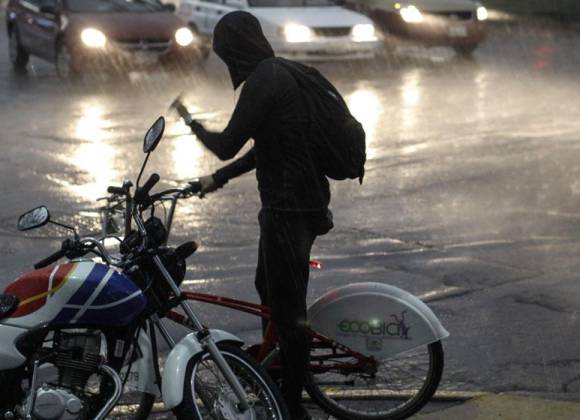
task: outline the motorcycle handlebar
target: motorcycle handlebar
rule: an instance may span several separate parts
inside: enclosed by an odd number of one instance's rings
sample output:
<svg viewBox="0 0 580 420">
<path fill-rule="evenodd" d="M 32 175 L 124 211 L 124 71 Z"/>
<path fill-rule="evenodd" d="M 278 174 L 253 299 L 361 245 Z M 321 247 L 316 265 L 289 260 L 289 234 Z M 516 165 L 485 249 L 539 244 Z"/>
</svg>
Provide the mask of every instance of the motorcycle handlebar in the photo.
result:
<svg viewBox="0 0 580 420">
<path fill-rule="evenodd" d="M 160 181 L 160 177 L 157 173 L 153 173 L 142 187 L 139 188 L 135 193 L 135 201 L 138 203 L 143 203 L 147 200 L 150 190 Z"/>
<path fill-rule="evenodd" d="M 43 268 L 55 262 L 66 255 L 67 251 L 63 249 L 60 250 L 43 259 L 35 264 L 34 263 L 34 268 L 37 269 Z"/>
</svg>

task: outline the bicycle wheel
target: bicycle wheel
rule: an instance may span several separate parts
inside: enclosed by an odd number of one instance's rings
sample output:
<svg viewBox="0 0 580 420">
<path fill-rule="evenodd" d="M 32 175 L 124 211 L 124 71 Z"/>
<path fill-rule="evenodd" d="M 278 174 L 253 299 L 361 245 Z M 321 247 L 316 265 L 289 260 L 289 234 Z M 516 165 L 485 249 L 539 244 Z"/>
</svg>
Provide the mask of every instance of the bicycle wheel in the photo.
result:
<svg viewBox="0 0 580 420">
<path fill-rule="evenodd" d="M 392 358 L 375 362 L 375 366 L 366 366 L 357 370 L 352 368 L 357 362 L 355 358 L 335 357 L 328 350 L 318 346 L 311 349 L 311 366 L 316 368 L 308 372 L 305 387 L 308 393 L 317 404 L 328 413 L 342 420 L 394 420 L 405 419 L 420 410 L 431 398 L 439 385 L 444 365 L 444 355 L 441 341 L 437 342 L 397 355 Z M 316 360 L 324 360 L 319 365 Z M 350 364 L 351 368 L 344 366 Z"/>
<path fill-rule="evenodd" d="M 197 355 L 190 360 L 187 367 L 184 386 L 184 397 L 182 403 L 173 410 L 178 420 L 204 419 L 281 420 L 289 418 L 287 408 L 279 391 L 271 379 L 259 365 L 239 348 L 230 344 L 218 343 L 218 348 L 248 395 L 252 408 L 241 414 L 236 407 L 237 399 L 218 367 L 207 351 Z"/>
</svg>

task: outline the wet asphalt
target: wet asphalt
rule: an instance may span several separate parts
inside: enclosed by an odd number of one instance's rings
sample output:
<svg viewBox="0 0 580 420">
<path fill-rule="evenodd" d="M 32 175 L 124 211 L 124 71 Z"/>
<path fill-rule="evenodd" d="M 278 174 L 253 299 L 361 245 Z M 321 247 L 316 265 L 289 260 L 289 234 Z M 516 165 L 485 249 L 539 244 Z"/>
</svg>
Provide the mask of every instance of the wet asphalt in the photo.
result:
<svg viewBox="0 0 580 420">
<path fill-rule="evenodd" d="M 580 84 L 580 30 L 539 21 L 490 25 L 487 39 L 470 60 L 457 58 L 447 49 L 400 48 L 392 59 L 364 65 L 328 64 L 318 66 L 340 90 L 368 133 L 368 159 L 365 182 L 334 182 L 332 187 L 335 230 L 316 241 L 312 256 L 322 262 L 323 270 L 311 273 L 309 302 L 331 288 L 352 282 L 373 281 L 395 285 L 427 299 L 451 335 L 444 343 L 446 363 L 441 389 L 456 391 L 524 392 L 580 400 L 579 278 L 580 258 Z M 166 133 L 147 170 L 158 172 L 167 187 L 217 170 L 221 163 L 201 146 L 166 107 L 182 91 L 187 105 L 216 129 L 225 126 L 236 99 L 223 66 L 214 57 L 200 70 L 168 74 L 159 72 L 131 74 L 128 80 L 91 80 L 72 85 L 59 80 L 52 65 L 33 59 L 28 75 L 14 75 L 10 69 L 4 23 L 0 27 L 0 262 L 2 287 L 55 249 L 67 233 L 50 227 L 24 235 L 14 229 L 18 214 L 29 208 L 46 203 L 55 219 L 75 224 L 85 233 L 98 229 L 97 199 L 105 194 L 106 187 L 136 177 L 143 155 L 140 148 L 145 130 L 160 114 L 169 118 Z M 252 277 L 256 259 L 259 203 L 254 175 L 250 173 L 203 200 L 191 199 L 180 207 L 174 231 L 175 244 L 192 238 L 201 243 L 201 249 L 189 260 L 186 288 L 256 301 Z M 251 317 L 200 305 L 194 308 L 208 325 L 228 330 L 252 341 L 258 337 L 259 322 Z"/>
</svg>

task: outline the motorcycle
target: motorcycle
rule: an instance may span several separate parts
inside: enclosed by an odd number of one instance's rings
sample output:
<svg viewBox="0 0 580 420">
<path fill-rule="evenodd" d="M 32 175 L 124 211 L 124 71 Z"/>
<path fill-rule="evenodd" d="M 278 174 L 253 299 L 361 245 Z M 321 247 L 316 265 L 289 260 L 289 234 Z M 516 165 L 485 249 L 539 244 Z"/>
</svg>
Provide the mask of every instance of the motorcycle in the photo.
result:
<svg viewBox="0 0 580 420">
<path fill-rule="evenodd" d="M 16 226 L 22 231 L 39 228 L 49 223 L 71 230 L 73 238 L 64 239 L 61 249 L 34 265 L 35 270 L 19 277 L 0 294 L 0 381 L 3 391 L 0 395 L 0 419 L 81 420 L 90 419 L 101 420 L 107 417 L 119 402 L 128 382 L 135 382 L 133 389 L 138 395 L 139 409 L 133 418 L 146 418 L 157 396 L 161 396 L 166 408 L 173 410 L 178 419 L 288 419 L 287 409 L 278 389 L 262 367 L 241 349 L 243 342 L 233 334 L 205 327 L 188 304 L 179 286 L 185 275 L 186 259 L 197 250 L 196 242 L 188 242 L 177 247 L 166 247 L 168 231 L 153 212 L 155 200 L 149 193 L 160 178 L 155 173 L 140 187 L 140 181 L 149 158 L 163 136 L 165 121 L 161 116 L 146 133 L 143 146 L 146 156 L 137 179 L 135 193 L 130 192 L 134 184 L 126 180 L 121 187 L 107 188 L 113 199 L 124 203 L 125 237 L 118 238 L 120 255 L 110 254 L 101 239 L 79 236 L 76 229 L 52 219 L 45 205 L 23 213 Z M 178 306 L 192 331 L 176 343 L 159 319 Z M 160 370 L 157 338 L 157 330 L 171 349 Z M 200 189 L 199 183 L 192 183 L 180 193 L 184 196 L 196 195 Z M 127 381 L 132 372 L 138 372 L 138 378 Z M 52 265 L 64 257 L 69 258 L 68 262 Z M 152 211 L 146 219 L 147 209 Z"/>
</svg>

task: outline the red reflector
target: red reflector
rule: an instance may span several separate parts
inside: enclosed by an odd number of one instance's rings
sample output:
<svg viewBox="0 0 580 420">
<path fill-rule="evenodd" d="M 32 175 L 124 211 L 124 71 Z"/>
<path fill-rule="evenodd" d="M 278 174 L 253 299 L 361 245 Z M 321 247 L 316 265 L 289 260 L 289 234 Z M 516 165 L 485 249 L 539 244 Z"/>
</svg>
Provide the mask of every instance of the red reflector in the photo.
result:
<svg viewBox="0 0 580 420">
<path fill-rule="evenodd" d="M 310 263 L 310 267 L 314 268 L 315 269 L 322 269 L 322 265 L 319 261 L 311 260 Z"/>
</svg>

